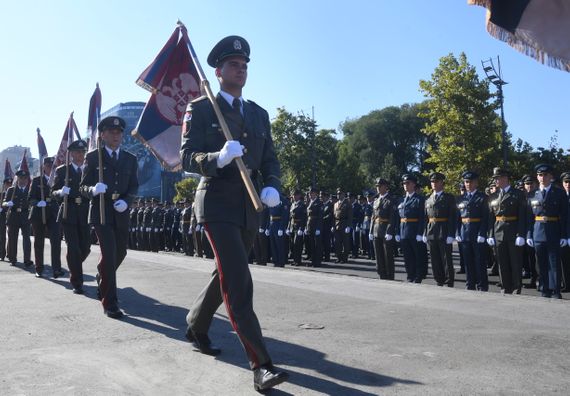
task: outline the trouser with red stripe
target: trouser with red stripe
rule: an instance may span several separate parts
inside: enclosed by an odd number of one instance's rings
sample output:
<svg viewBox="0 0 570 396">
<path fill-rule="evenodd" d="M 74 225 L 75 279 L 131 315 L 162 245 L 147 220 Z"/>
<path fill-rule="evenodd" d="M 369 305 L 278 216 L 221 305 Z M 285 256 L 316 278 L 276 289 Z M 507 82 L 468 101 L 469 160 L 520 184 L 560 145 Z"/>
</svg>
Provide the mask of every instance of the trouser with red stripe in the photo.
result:
<svg viewBox="0 0 570 396">
<path fill-rule="evenodd" d="M 187 317 L 187 323 L 194 333 L 207 334 L 214 314 L 223 301 L 226 307 L 230 321 L 244 348 L 252 369 L 271 363 L 263 338 L 260 325 L 253 309 L 253 284 L 248 265 L 248 258 L 257 230 L 250 231 L 236 225 L 228 223 L 206 223 L 205 229 L 215 255 L 216 267 L 209 282 L 196 299 L 193 304 Z"/>
</svg>

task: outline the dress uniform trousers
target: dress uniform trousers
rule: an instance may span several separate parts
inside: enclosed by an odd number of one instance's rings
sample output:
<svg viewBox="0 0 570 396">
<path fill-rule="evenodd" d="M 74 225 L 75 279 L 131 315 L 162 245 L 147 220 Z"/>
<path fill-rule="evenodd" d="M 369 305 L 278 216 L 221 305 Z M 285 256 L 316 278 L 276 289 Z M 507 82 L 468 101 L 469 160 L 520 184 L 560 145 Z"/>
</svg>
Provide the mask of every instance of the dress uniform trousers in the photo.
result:
<svg viewBox="0 0 570 396">
<path fill-rule="evenodd" d="M 488 281 L 486 257 L 487 257 L 487 247 L 486 243 L 478 243 L 475 241 L 463 241 L 459 244 L 459 248 L 463 255 L 465 261 L 466 281 L 466 289 L 471 290 L 488 291 Z"/>
<path fill-rule="evenodd" d="M 44 253 L 45 241 L 46 235 L 50 240 L 51 266 L 53 271 L 56 272 L 61 270 L 61 232 L 60 223 L 56 222 L 54 217 L 48 217 L 45 225 L 40 221 L 33 221 L 32 226 L 34 238 L 34 245 L 35 264 L 36 272 L 41 274 L 44 269 Z M 50 207 L 45 207 L 46 211 L 50 210 Z"/>
<path fill-rule="evenodd" d="M 535 248 L 537 261 L 539 266 L 539 270 L 542 286 L 542 295 L 546 297 L 550 297 L 553 295 L 559 297 L 561 292 L 561 277 L 560 248 L 559 241 L 555 241 L 551 242 L 535 242 Z"/>
<path fill-rule="evenodd" d="M 80 288 L 83 284 L 83 269 L 82 264 L 90 253 L 91 240 L 90 239 L 90 229 L 88 224 L 63 224 L 63 228 L 67 247 L 67 251 L 66 258 L 70 274 L 70 283 L 75 288 Z"/>
<path fill-rule="evenodd" d="M 295 265 L 300 265 L 302 261 L 302 254 L 304 239 L 304 234 L 298 235 L 300 228 L 296 226 L 294 226 L 291 233 L 291 236 L 293 240 L 292 249 L 292 258 Z"/>
<path fill-rule="evenodd" d="M 18 235 L 19 235 L 20 230 L 22 235 L 23 257 L 24 264 L 31 262 L 31 254 L 30 223 L 26 220 L 10 225 L 7 226 L 8 230 L 7 256 L 10 262 L 16 262 L 17 258 Z"/>
<path fill-rule="evenodd" d="M 569 292 L 570 290 L 570 245 L 565 247 L 561 248 L 561 277 L 562 291 Z"/>
<path fill-rule="evenodd" d="M 268 258 L 269 252 L 268 253 L 269 245 L 268 237 L 267 237 L 264 232 L 257 232 L 255 239 L 254 246 L 254 254 L 257 265 L 267 265 Z"/>
<path fill-rule="evenodd" d="M 404 257 L 404 259 L 408 282 L 421 283 L 425 276 L 426 258 L 425 254 L 426 248 L 424 242 L 417 242 L 415 238 L 411 239 L 401 239 L 401 246 Z"/>
<path fill-rule="evenodd" d="M 320 267 L 322 260 L 322 235 L 317 235 L 313 234 L 306 235 L 306 240 L 307 238 L 310 248 L 311 256 L 311 266 L 316 267 Z"/>
<path fill-rule="evenodd" d="M 502 285 L 503 288 L 507 294 L 512 294 L 513 292 L 520 293 L 522 285 L 522 247 L 516 246 L 513 240 L 496 241 L 496 249 L 497 261 L 499 265 L 499 272 Z"/>
<path fill-rule="evenodd" d="M 452 244 L 446 244 L 446 241 L 441 239 L 435 239 L 433 240 L 428 240 L 429 247 L 432 267 L 433 276 L 438 285 L 441 286 L 445 284 L 449 287 L 454 287 L 454 275 L 455 275 L 452 258 Z"/>
<path fill-rule="evenodd" d="M 285 240 L 286 236 L 283 231 L 282 237 L 278 235 L 278 231 L 280 230 L 281 224 L 278 222 L 271 221 L 269 226 L 270 232 L 269 241 L 270 239 L 270 247 L 272 259 L 274 266 L 279 267 L 283 267 L 287 261 L 286 254 L 286 245 Z"/>
<path fill-rule="evenodd" d="M 0 212 L 0 259 L 3 260 L 6 256 L 6 244 L 7 240 L 6 236 L 6 209 L 2 207 L 2 212 Z"/>
<path fill-rule="evenodd" d="M 334 236 L 335 250 L 335 254 L 338 260 L 342 262 L 347 262 L 351 244 L 351 233 L 346 233 L 344 228 L 342 229 L 335 229 Z"/>
<path fill-rule="evenodd" d="M 375 253 L 376 265 L 376 269 L 380 279 L 394 280 L 395 269 L 394 256 L 394 240 L 387 241 L 383 238 L 374 237 L 373 242 L 370 247 L 374 249 Z"/>
<path fill-rule="evenodd" d="M 251 368 L 255 368 L 271 363 L 262 335 L 261 329 L 253 308 L 252 298 L 253 292 L 253 284 L 248 265 L 248 258 L 255 236 L 255 231 L 250 231 L 231 223 L 214 222 L 205 224 L 206 232 L 215 253 L 215 259 L 216 267 L 209 282 L 195 300 L 187 317 L 187 322 L 190 328 L 196 333 L 207 333 L 214 315 L 221 303 L 225 303 L 229 319 L 246 352 Z"/>
</svg>

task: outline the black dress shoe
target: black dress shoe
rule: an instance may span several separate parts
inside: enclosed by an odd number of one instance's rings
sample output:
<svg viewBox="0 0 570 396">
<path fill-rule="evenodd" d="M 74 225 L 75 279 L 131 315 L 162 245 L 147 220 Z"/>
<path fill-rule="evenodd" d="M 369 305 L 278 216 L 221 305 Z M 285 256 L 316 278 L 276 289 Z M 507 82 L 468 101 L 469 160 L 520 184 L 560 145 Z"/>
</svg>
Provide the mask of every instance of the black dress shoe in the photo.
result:
<svg viewBox="0 0 570 396">
<path fill-rule="evenodd" d="M 118 319 L 122 317 L 123 317 L 123 312 L 117 308 L 115 309 L 104 310 L 105 315 L 109 317 L 109 318 Z"/>
<path fill-rule="evenodd" d="M 35 272 L 35 277 L 38 278 L 42 278 L 43 276 L 41 272 Z"/>
<path fill-rule="evenodd" d="M 84 292 L 82 288 L 83 287 L 74 287 L 73 289 L 73 293 L 76 294 L 84 294 Z"/>
<path fill-rule="evenodd" d="M 10 266 L 15 266 L 16 265 L 16 261 L 10 261 Z"/>
<path fill-rule="evenodd" d="M 207 335 L 208 334 L 195 333 L 189 328 L 188 328 L 185 336 L 187 340 L 193 344 L 195 348 L 199 350 L 203 354 L 214 356 L 221 354 L 221 350 L 211 343 L 211 341 Z"/>
<path fill-rule="evenodd" d="M 64 271 L 62 270 L 57 270 L 53 272 L 53 278 L 55 279 L 59 278 L 59 277 L 64 275 Z"/>
<path fill-rule="evenodd" d="M 25 267 L 29 267 L 33 265 L 34 264 L 33 261 L 27 261 L 25 262 L 24 263 Z"/>
<path fill-rule="evenodd" d="M 285 381 L 289 378 L 289 374 L 283 371 L 279 371 L 271 365 L 267 365 L 254 369 L 254 389 L 259 392 L 269 389 L 278 385 Z"/>
</svg>

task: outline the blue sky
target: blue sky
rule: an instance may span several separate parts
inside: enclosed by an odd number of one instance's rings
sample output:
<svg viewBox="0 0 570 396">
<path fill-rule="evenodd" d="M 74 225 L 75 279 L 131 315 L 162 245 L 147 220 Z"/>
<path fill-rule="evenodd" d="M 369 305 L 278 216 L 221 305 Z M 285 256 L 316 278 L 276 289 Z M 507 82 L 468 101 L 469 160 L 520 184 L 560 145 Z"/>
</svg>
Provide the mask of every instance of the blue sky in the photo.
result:
<svg viewBox="0 0 570 396">
<path fill-rule="evenodd" d="M 71 110 L 82 133 L 86 130 L 88 103 L 97 81 L 101 86 L 104 111 L 122 101 L 147 101 L 149 94 L 133 82 L 153 59 L 173 31 L 178 17 L 186 24 L 192 42 L 213 88 L 217 91 L 213 70 L 206 65 L 206 57 L 215 43 L 226 35 L 237 34 L 246 38 L 252 47 L 249 77 L 243 96 L 263 105 L 273 117 L 280 106 L 292 112 L 302 111 L 310 115 L 314 105 L 316 122 L 323 128 L 337 128 L 344 120 L 364 115 L 375 109 L 423 100 L 418 83 L 420 79 L 429 79 L 441 56 L 463 52 L 483 76 L 480 60 L 500 56 L 505 81 L 505 114 L 510 132 L 535 146 L 547 147 L 557 129 L 559 145 L 570 149 L 570 125 L 569 112 L 570 74 L 543 65 L 491 37 L 485 30 L 485 9 L 467 5 L 466 0 L 410 1 L 356 0 L 350 2 L 315 0 L 169 1 L 107 1 L 89 2 L 54 0 L 50 2 L 21 0 L 4 4 L 0 20 L 0 81 L 1 149 L 18 144 L 31 147 L 36 157 L 35 129 L 40 127 L 50 154 L 54 155 Z"/>
</svg>

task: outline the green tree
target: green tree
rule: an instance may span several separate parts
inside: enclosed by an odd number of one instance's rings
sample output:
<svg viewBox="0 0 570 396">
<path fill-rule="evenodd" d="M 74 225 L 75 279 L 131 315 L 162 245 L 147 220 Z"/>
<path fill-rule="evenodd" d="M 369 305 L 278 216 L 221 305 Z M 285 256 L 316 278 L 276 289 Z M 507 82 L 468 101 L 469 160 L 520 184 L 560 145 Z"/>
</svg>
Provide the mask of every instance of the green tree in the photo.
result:
<svg viewBox="0 0 570 396">
<path fill-rule="evenodd" d="M 333 183 L 334 178 L 331 174 L 337 161 L 336 145 L 337 141 L 334 136 L 334 130 L 326 129 L 316 130 L 317 125 L 314 120 L 301 113 L 294 115 L 283 108 L 279 108 L 277 116 L 272 123 L 272 134 L 277 155 L 281 165 L 282 181 L 284 192 L 297 188 L 305 188 L 312 185 L 313 166 L 316 172 L 315 187 L 326 188 Z"/>
<path fill-rule="evenodd" d="M 176 194 L 173 200 L 175 203 L 183 199 L 189 199 L 193 200 L 196 189 L 198 183 L 197 180 L 191 177 L 187 177 L 176 183 L 175 186 Z"/>
<path fill-rule="evenodd" d="M 357 165 L 359 169 L 351 171 L 358 180 L 358 175 L 364 178 L 364 184 L 370 186 L 376 177 L 383 177 L 398 185 L 401 174 L 410 171 L 423 170 L 426 153 L 427 138 L 422 132 L 425 121 L 417 116 L 423 104 L 405 104 L 399 107 L 393 106 L 373 111 L 366 115 L 356 119 L 346 121 L 341 127 L 344 135 L 343 143 L 346 147 L 343 152 L 343 160 L 346 155 L 346 163 L 351 162 L 351 166 Z"/>
<path fill-rule="evenodd" d="M 488 81 L 480 80 L 474 67 L 469 64 L 465 54 L 461 53 L 458 59 L 452 54 L 442 57 L 430 80 L 420 80 L 420 89 L 428 99 L 420 115 L 426 119 L 425 134 L 432 139 L 427 150 L 430 157 L 425 160 L 438 171 L 445 174 L 448 180 L 447 186 L 451 192 L 459 181 L 461 173 L 467 169 L 476 170 L 484 177 L 490 177 L 492 168 L 498 164 L 501 156 L 501 122 L 495 111 L 499 105 L 489 90 Z"/>
</svg>

